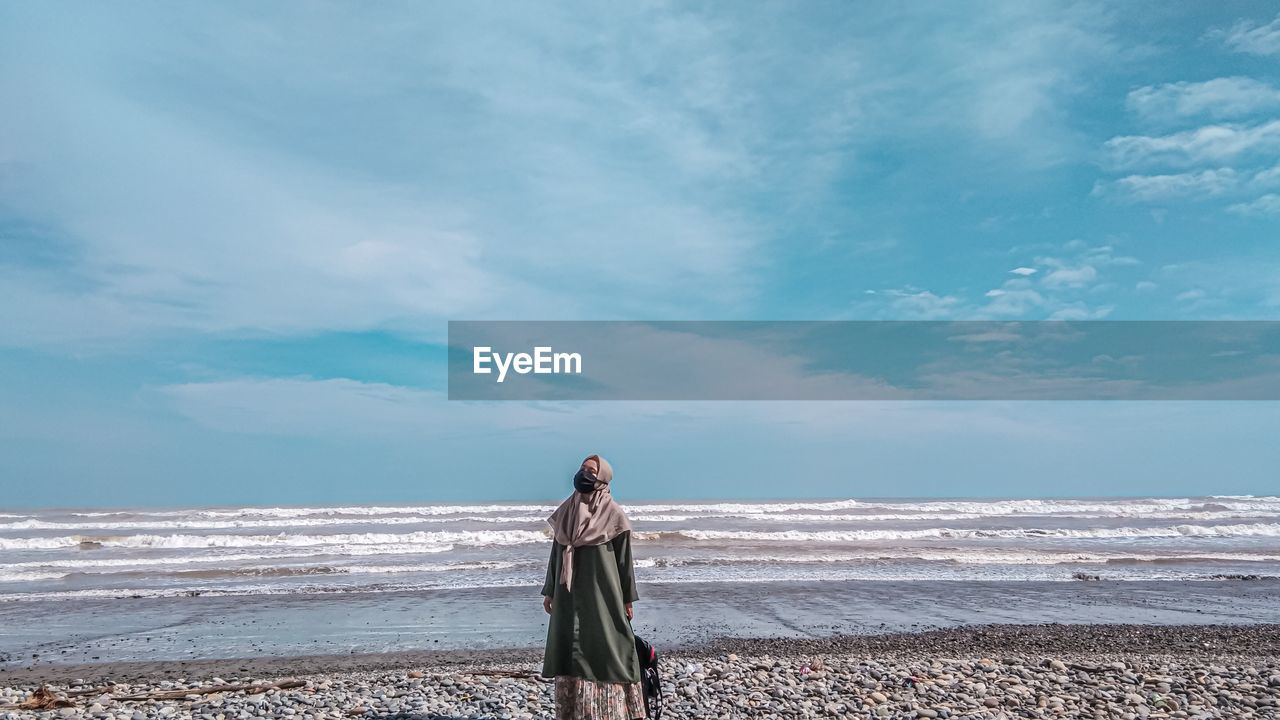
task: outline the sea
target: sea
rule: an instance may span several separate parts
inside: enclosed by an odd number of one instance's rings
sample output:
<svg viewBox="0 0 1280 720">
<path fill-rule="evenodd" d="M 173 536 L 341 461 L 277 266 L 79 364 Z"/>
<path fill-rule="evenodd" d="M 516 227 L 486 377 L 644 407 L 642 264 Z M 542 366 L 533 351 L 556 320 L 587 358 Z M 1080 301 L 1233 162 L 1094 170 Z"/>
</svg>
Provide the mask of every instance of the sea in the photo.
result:
<svg viewBox="0 0 1280 720">
<path fill-rule="evenodd" d="M 635 572 L 639 583 L 696 584 L 846 581 L 974 581 L 1031 582 L 1213 580 L 1230 576 L 1280 576 L 1280 496 L 1206 496 L 1166 498 L 974 499 L 854 499 L 622 503 L 634 526 Z M 0 510 L 0 603 L 99 598 L 392 593 L 438 589 L 533 587 L 542 585 L 550 549 L 548 518 L 556 502 L 288 507 L 232 507 Z"/>
</svg>

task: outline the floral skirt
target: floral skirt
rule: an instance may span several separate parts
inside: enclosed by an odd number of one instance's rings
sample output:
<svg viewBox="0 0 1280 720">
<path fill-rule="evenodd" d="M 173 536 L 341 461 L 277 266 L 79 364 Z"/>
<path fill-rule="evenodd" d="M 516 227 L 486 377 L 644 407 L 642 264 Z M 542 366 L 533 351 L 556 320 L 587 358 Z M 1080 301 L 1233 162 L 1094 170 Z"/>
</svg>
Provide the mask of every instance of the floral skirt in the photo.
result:
<svg viewBox="0 0 1280 720">
<path fill-rule="evenodd" d="M 597 682 L 567 675 L 557 675 L 555 679 L 555 720 L 633 720 L 647 717 L 641 683 L 619 683 Z"/>
</svg>

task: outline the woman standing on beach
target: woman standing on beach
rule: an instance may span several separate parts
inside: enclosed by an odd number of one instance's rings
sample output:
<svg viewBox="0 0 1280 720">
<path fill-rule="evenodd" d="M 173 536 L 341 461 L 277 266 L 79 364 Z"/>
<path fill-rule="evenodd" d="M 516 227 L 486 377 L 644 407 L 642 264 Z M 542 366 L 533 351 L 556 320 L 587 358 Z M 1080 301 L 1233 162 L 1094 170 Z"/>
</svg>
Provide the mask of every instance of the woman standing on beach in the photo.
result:
<svg viewBox="0 0 1280 720">
<path fill-rule="evenodd" d="M 615 502 L 608 487 L 613 475 L 611 465 L 597 454 L 586 457 L 574 478 L 575 490 L 548 519 L 555 534 L 542 593 L 545 610 L 551 615 L 542 675 L 555 678 L 556 720 L 629 720 L 646 717 L 639 662 L 630 625 L 636 593 L 630 541 L 632 527 L 621 506 Z"/>
</svg>

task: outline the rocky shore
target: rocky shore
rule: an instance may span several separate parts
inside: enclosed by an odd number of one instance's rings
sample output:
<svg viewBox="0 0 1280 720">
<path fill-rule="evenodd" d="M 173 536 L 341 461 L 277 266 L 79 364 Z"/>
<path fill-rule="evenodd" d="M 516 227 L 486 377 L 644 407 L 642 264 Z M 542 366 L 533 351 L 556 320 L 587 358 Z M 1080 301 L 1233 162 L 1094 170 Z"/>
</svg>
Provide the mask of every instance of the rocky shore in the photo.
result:
<svg viewBox="0 0 1280 720">
<path fill-rule="evenodd" d="M 1203 626 L 1003 625 L 960 628 L 926 633 L 836 637 L 817 640 L 721 640 L 671 652 L 663 658 L 666 718 L 812 717 L 911 718 L 1280 718 L 1280 625 Z M 98 668 L 94 677 L 48 684 L 48 693 L 38 694 L 45 678 L 23 672 L 0 675 L 0 706 L 43 704 L 47 709 L 8 707 L 0 710 L 0 719 L 40 718 L 241 720 L 251 718 L 474 718 L 527 719 L 552 717 L 551 683 L 537 676 L 537 652 L 516 650 L 497 653 L 368 656 L 327 663 L 313 661 L 304 673 L 268 673 L 270 661 L 256 660 L 252 675 L 213 676 L 209 672 L 234 668 L 237 660 L 185 666 L 190 676 L 139 677 L 134 667 Z M 297 669 L 300 660 L 278 659 L 279 668 Z"/>
</svg>

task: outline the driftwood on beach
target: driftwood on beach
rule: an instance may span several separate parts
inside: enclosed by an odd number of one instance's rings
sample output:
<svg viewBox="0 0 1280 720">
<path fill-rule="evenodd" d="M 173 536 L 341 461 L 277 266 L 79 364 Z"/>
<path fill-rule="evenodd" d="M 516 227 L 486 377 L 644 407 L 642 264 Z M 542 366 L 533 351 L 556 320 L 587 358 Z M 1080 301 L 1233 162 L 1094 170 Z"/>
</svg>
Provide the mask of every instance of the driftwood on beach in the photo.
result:
<svg viewBox="0 0 1280 720">
<path fill-rule="evenodd" d="M 46 710 L 67 707 L 74 707 L 74 703 L 66 698 L 57 696 L 45 686 L 41 686 L 26 699 L 16 704 L 0 706 L 4 710 Z"/>
</svg>

